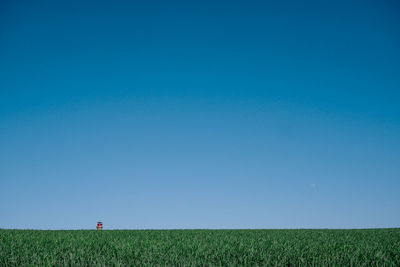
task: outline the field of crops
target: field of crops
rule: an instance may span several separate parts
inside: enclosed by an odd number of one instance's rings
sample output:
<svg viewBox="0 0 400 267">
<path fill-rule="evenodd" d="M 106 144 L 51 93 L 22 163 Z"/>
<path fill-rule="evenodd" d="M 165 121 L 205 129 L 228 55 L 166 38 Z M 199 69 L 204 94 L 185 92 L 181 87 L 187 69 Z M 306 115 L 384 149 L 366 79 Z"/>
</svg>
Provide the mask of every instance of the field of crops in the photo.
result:
<svg viewBox="0 0 400 267">
<path fill-rule="evenodd" d="M 109 265 L 113 266 L 138 265 L 169 265 L 191 266 L 198 265 L 216 266 L 237 265 L 276 265 L 280 266 L 295 265 L 386 266 L 400 266 L 400 228 L 394 229 L 336 230 L 108 230 L 100 231 L 82 230 L 76 231 L 0 230 L 0 266 L 53 265 L 90 266 Z"/>
</svg>

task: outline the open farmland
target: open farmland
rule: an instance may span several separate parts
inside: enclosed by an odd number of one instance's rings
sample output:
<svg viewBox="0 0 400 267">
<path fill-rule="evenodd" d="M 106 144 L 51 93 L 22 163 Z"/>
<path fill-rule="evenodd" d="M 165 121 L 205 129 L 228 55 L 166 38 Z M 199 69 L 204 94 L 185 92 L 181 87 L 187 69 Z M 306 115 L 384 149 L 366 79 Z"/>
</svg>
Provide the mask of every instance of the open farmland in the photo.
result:
<svg viewBox="0 0 400 267">
<path fill-rule="evenodd" d="M 138 265 L 168 265 L 193 266 L 204 265 L 208 266 L 247 265 L 253 266 L 262 265 L 272 265 L 285 266 L 289 265 L 374 266 L 400 266 L 400 229 L 333 230 L 106 230 L 102 231 L 88 230 L 68 230 L 52 231 L 30 230 L 0 230 L 0 266 L 54 265 L 89 266 L 109 265 L 113 266 Z"/>
</svg>

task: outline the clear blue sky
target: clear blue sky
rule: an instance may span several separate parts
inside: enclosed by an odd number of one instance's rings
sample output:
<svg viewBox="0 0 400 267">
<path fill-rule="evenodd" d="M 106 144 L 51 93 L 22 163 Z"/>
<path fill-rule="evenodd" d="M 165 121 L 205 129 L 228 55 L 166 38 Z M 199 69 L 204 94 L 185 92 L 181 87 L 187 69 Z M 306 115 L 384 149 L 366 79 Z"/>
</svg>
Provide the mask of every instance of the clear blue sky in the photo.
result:
<svg viewBox="0 0 400 267">
<path fill-rule="evenodd" d="M 0 1 L 0 228 L 75 229 L 93 229 L 98 219 L 103 220 L 105 228 L 319 228 L 400 227 L 400 5 L 394 1 L 95 1 L 14 1 Z"/>
</svg>

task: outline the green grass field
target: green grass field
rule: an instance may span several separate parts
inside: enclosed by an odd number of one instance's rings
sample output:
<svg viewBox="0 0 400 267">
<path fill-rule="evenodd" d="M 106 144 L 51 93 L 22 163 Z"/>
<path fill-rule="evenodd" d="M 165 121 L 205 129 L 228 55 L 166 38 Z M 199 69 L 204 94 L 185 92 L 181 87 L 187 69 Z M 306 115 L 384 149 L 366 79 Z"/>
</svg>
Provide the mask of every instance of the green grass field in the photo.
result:
<svg viewBox="0 0 400 267">
<path fill-rule="evenodd" d="M 124 266 L 128 265 L 169 266 L 244 266 L 272 265 L 274 266 L 303 265 L 320 266 L 400 266 L 400 228 L 394 229 L 336 230 L 105 230 L 101 231 L 91 230 L 40 231 L 36 230 L 0 230 L 0 266 L 16 266 L 39 265 L 52 266 L 56 265 L 83 266 Z"/>
</svg>

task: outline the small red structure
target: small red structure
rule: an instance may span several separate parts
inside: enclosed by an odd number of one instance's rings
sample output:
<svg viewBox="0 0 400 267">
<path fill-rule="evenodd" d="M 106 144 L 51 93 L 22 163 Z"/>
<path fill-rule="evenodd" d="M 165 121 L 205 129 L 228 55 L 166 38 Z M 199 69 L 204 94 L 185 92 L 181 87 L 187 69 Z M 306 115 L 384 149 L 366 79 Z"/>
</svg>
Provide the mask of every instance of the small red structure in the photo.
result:
<svg viewBox="0 0 400 267">
<path fill-rule="evenodd" d="M 96 228 L 98 229 L 96 230 L 103 230 L 103 224 L 100 220 L 97 224 Z"/>
</svg>

